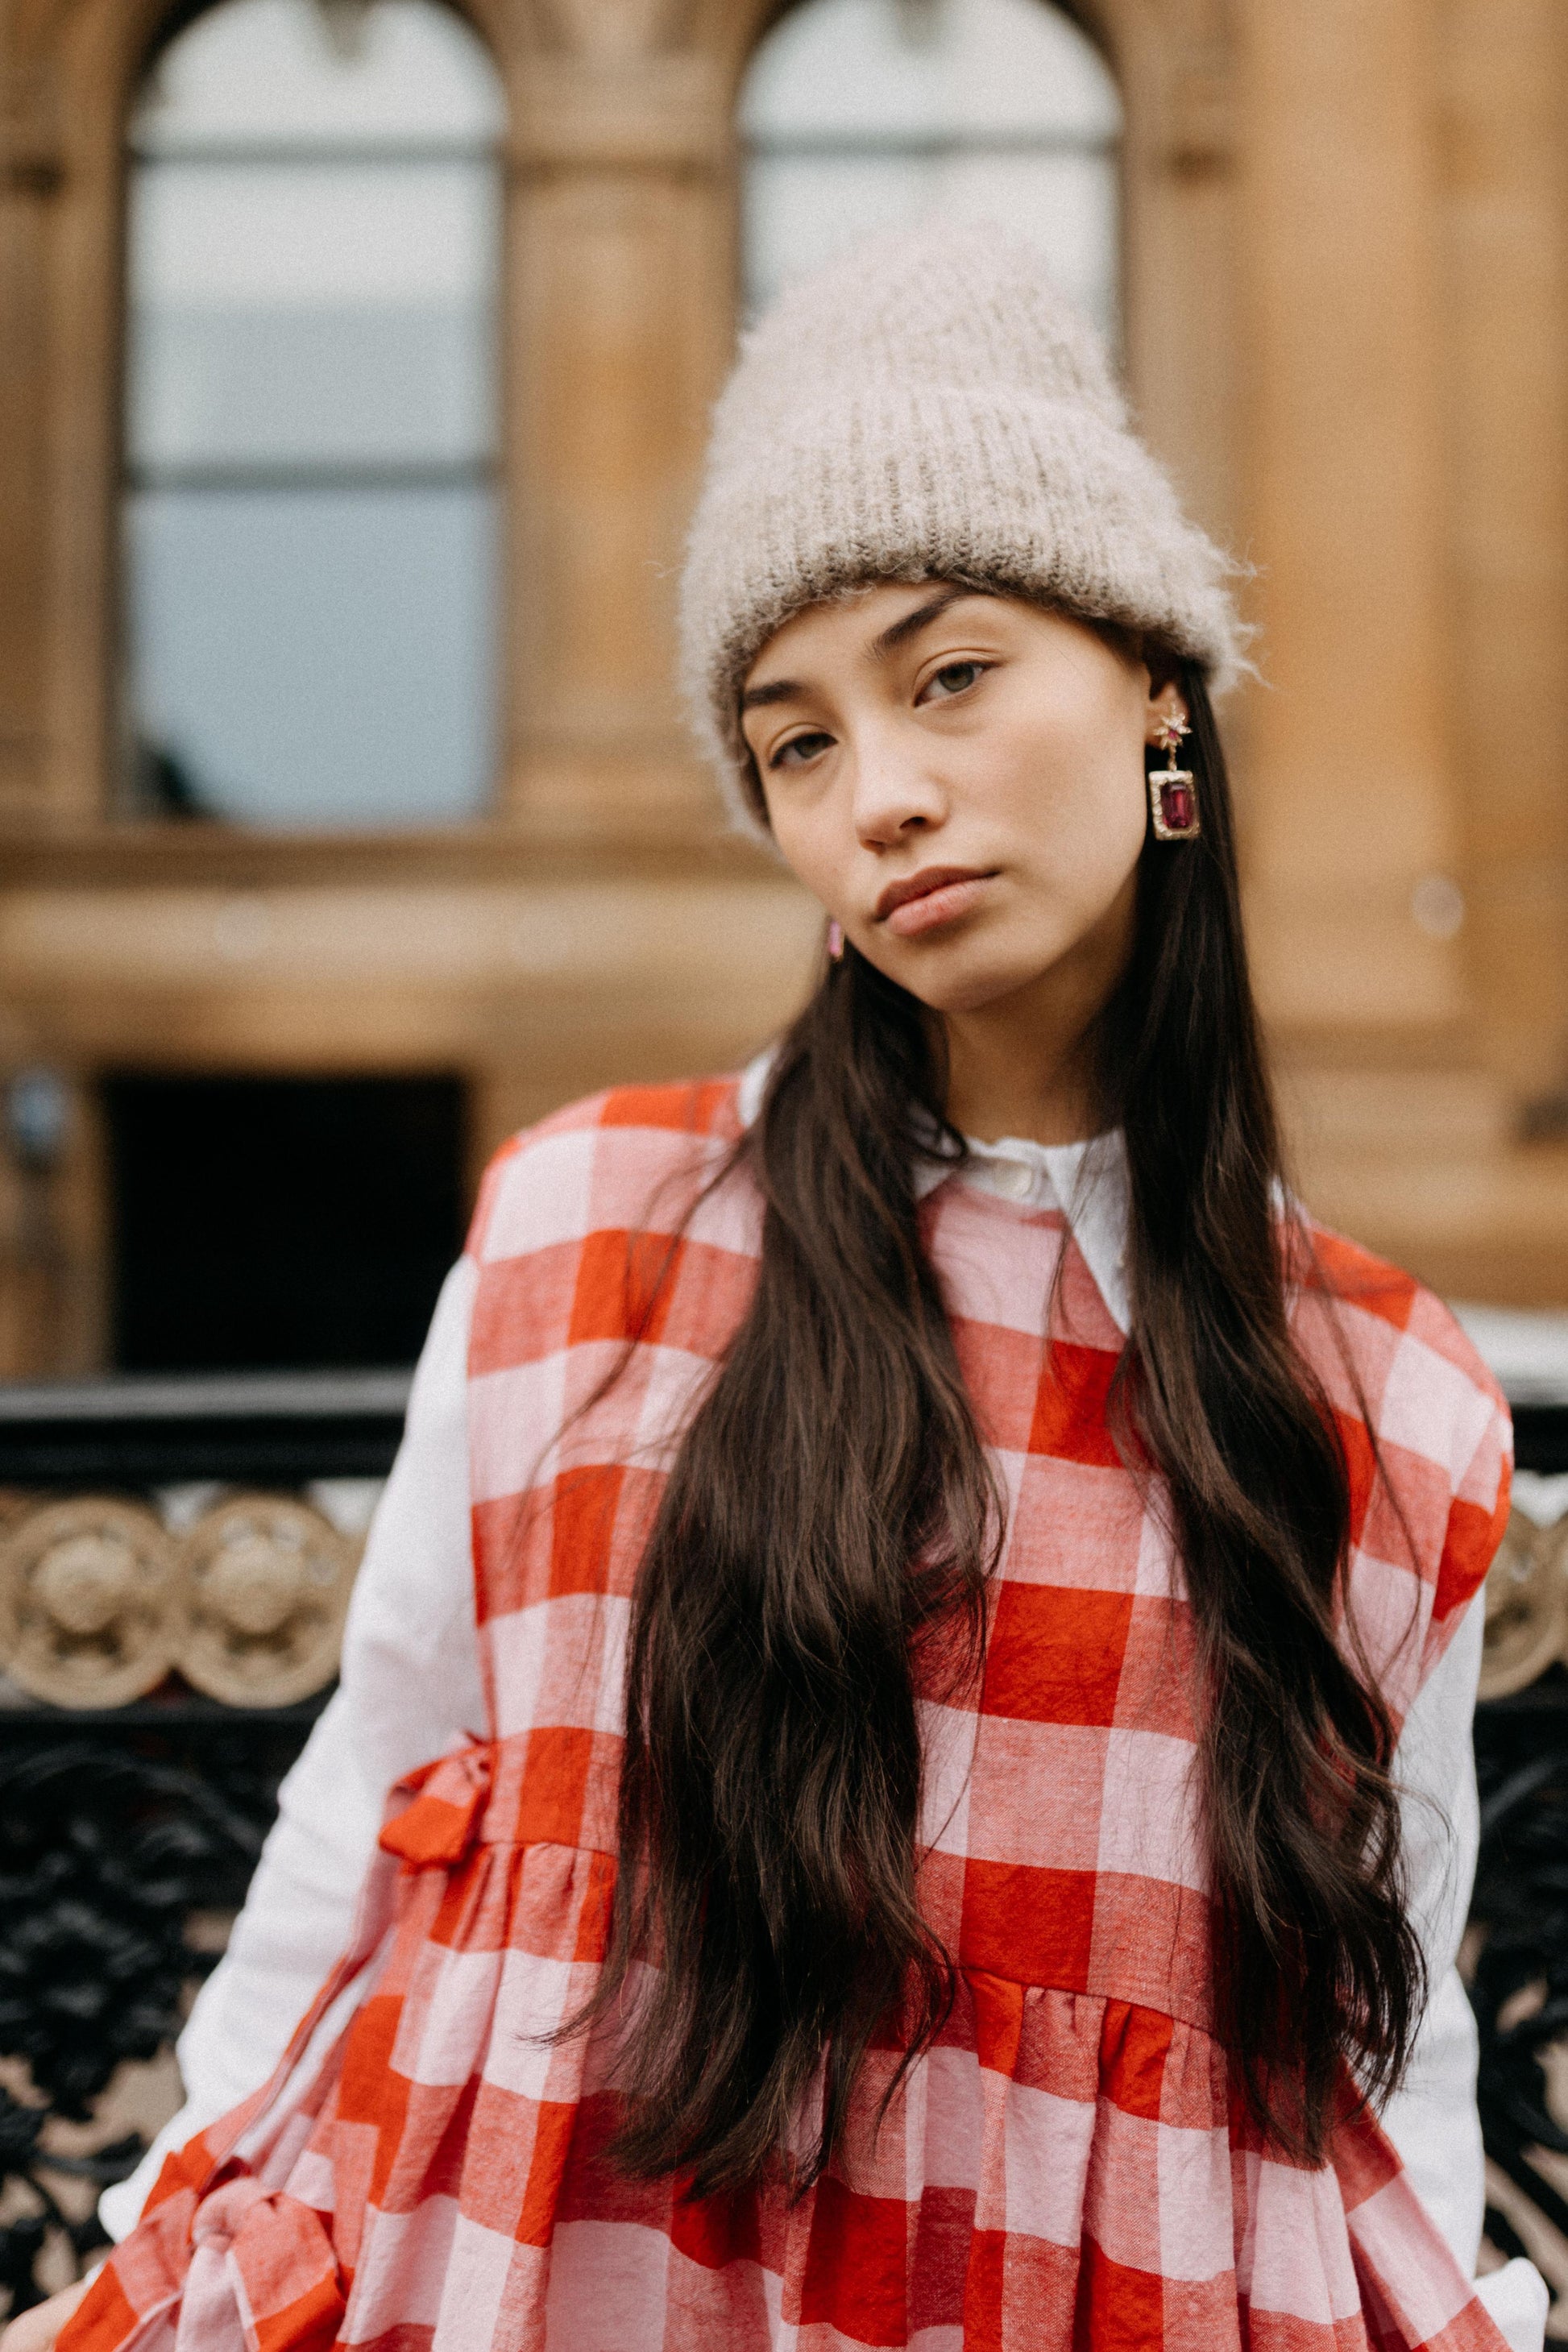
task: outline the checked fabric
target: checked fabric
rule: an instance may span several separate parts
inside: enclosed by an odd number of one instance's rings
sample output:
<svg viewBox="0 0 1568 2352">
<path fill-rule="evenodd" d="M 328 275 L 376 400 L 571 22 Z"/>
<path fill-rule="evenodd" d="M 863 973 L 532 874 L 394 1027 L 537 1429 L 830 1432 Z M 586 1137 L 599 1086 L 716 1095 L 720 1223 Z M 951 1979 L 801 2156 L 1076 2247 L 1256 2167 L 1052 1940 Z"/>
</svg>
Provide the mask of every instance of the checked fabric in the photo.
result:
<svg viewBox="0 0 1568 2352">
<path fill-rule="evenodd" d="M 771 2189 L 702 2201 L 619 2177 L 604 2157 L 614 2117 L 607 2036 L 548 2039 L 594 1986 L 612 1892 L 624 1655 L 633 1578 L 678 1434 L 750 1298 L 762 1212 L 743 1171 L 691 1204 L 740 1132 L 734 1086 L 617 1091 L 566 1110 L 512 1143 L 489 1171 L 469 1245 L 480 1266 L 469 1380 L 474 1556 L 490 1734 L 395 1790 L 352 1946 L 267 2090 L 168 2161 L 142 2225 L 115 2252 L 58 2345 L 69 2352 L 761 2352 L 907 2347 L 939 2352 L 1498 2352 L 1502 2341 L 1415 2198 L 1384 2135 L 1347 2095 L 1330 2163 L 1310 2169 L 1264 2144 L 1240 2114 L 1212 2026 L 1205 1830 L 1194 1803 L 1189 1610 L 1157 1503 L 1122 1468 L 1106 1423 L 1120 1336 L 1062 1220 L 949 1178 L 922 1205 L 973 1405 L 1006 1487 L 1010 1513 L 982 1678 L 967 1705 L 927 1703 L 922 1879 L 930 1918 L 959 1964 L 959 1998 L 940 2040 L 875 2121 L 896 2053 L 873 2053 L 844 2153 L 797 2203 Z M 1408 1279 L 1321 1232 L 1292 1312 L 1340 1419 L 1355 1493 L 1349 1602 L 1396 1717 L 1403 1716 L 1489 1566 L 1506 1512 L 1509 1424 L 1500 1394 L 1446 1310 Z M 1415 1548 L 1373 1467 L 1363 1398 Z"/>
</svg>

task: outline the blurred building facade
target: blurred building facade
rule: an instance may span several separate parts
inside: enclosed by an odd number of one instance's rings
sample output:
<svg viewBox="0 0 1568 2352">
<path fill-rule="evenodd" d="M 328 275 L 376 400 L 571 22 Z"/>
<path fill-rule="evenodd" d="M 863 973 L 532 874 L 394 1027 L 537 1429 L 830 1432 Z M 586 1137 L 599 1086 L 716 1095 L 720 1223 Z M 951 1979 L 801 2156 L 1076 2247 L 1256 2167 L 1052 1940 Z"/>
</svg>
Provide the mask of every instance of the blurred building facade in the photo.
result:
<svg viewBox="0 0 1568 2352">
<path fill-rule="evenodd" d="M 748 308 L 856 229 L 944 204 L 1023 226 L 1119 343 L 1142 423 L 1205 522 L 1248 562 L 1260 677 L 1230 709 L 1257 971 L 1313 1207 L 1458 1296 L 1568 1305 L 1568 790 L 1556 744 L 1568 692 L 1568 18 L 1545 0 L 0 0 L 0 1374 L 406 1354 L 482 1158 L 516 1124 L 605 1081 L 732 1066 L 788 1016 L 818 953 L 819 918 L 768 859 L 725 839 L 672 696 L 674 583 L 710 402 Z"/>
</svg>

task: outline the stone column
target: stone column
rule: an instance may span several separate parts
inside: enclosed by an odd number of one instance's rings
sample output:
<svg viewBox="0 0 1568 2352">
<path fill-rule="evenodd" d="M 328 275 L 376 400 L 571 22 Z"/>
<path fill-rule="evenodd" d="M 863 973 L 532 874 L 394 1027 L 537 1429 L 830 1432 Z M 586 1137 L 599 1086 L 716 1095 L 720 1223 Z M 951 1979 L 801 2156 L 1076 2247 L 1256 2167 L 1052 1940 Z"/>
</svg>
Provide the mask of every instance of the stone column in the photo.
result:
<svg viewBox="0 0 1568 2352">
<path fill-rule="evenodd" d="M 1440 126 L 1447 275 L 1442 330 L 1452 385 L 1450 460 L 1457 653 L 1455 688 L 1471 919 L 1467 936 L 1487 1057 L 1517 1091 L 1531 1094 L 1568 1083 L 1568 769 L 1562 746 L 1568 723 L 1568 158 L 1562 117 L 1568 92 L 1568 20 L 1558 0 L 1448 0 L 1445 8 Z"/>
<path fill-rule="evenodd" d="M 688 831 L 710 822 L 711 789 L 699 777 L 679 726 L 673 691 L 675 581 L 709 411 L 727 356 L 733 310 L 732 230 L 727 176 L 733 147 L 727 89 L 711 54 L 668 46 L 667 11 L 584 0 L 560 11 L 556 43 L 516 60 L 511 166 L 507 460 L 511 473 L 510 707 L 505 802 L 533 826 L 570 833 Z"/>
<path fill-rule="evenodd" d="M 1427 0 L 1249 0 L 1242 12 L 1247 126 L 1238 227 L 1243 254 L 1246 470 L 1243 550 L 1262 566 L 1252 601 L 1264 627 L 1258 656 L 1267 684 L 1251 697 L 1245 841 L 1251 928 L 1265 1011 L 1285 1034 L 1453 1039 L 1466 1003 L 1451 887 L 1460 840 L 1453 756 L 1453 683 L 1447 638 L 1443 313 L 1433 135 L 1436 26 Z"/>
</svg>

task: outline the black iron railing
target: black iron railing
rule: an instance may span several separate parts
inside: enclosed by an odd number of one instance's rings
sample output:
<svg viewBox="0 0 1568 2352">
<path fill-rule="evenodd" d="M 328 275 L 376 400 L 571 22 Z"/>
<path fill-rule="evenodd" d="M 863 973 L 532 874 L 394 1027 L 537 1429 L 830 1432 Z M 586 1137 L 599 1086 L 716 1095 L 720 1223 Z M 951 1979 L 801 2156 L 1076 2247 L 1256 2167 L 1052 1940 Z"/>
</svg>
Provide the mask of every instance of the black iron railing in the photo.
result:
<svg viewBox="0 0 1568 2352">
<path fill-rule="evenodd" d="M 0 2271 L 15 2311 L 62 2283 L 103 2240 L 95 2202 L 144 2152 L 144 2132 L 116 2125 L 114 2092 L 127 2067 L 164 2054 L 245 1892 L 285 1773 L 331 1690 L 343 1601 L 357 1556 L 355 1527 L 390 1465 L 401 1430 L 408 1376 L 384 1374 L 107 1381 L 69 1388 L 0 1390 Z M 1568 1527 L 1544 1537 L 1518 1521 L 1489 1595 L 1489 1673 L 1507 1682 L 1525 1658 L 1533 1679 L 1480 1706 L 1475 1729 L 1483 1826 L 1468 1957 L 1481 2043 L 1480 2109 L 1495 2188 L 1487 2232 L 1500 2252 L 1541 2252 L 1532 2217 L 1568 2233 L 1568 2202 L 1536 2159 L 1568 2153 L 1550 2090 L 1568 2026 Z M 1519 1405 L 1515 1428 L 1521 1467 L 1568 1474 L 1568 1402 Z"/>
<path fill-rule="evenodd" d="M 1489 1639 L 1493 1674 L 1510 1650 L 1526 1666 L 1546 1660 L 1524 1687 L 1482 1700 L 1478 1708 L 1475 1738 L 1480 1801 L 1480 1853 L 1471 1909 L 1468 1987 L 1480 2036 L 1479 2103 L 1487 2155 L 1493 2169 L 1486 2219 L 1487 2237 L 1502 2254 L 1529 2253 L 1542 2263 L 1559 2295 L 1568 2287 L 1534 2223 L 1537 2216 L 1568 2236 L 1568 2201 L 1551 2175 L 1551 2157 L 1568 2157 L 1567 2100 L 1552 2094 L 1552 2075 L 1568 2044 L 1568 1523 L 1543 1531 L 1517 1520 L 1489 1591 Z M 1568 1475 L 1568 1403 L 1517 1402 L 1513 1410 L 1519 1467 L 1548 1475 Z"/>
<path fill-rule="evenodd" d="M 0 1389 L 0 2282 L 15 2312 L 61 2283 L 104 2239 L 95 2209 L 101 2188 L 132 2171 L 147 2145 L 143 2130 L 117 2127 L 114 2094 L 137 2062 L 154 2062 L 176 2035 L 194 1984 L 214 1963 L 276 1810 L 277 1789 L 329 1695 L 361 1528 L 400 1438 L 409 1375 L 396 1370 L 350 1375 L 114 1380 L 67 1387 Z"/>
</svg>

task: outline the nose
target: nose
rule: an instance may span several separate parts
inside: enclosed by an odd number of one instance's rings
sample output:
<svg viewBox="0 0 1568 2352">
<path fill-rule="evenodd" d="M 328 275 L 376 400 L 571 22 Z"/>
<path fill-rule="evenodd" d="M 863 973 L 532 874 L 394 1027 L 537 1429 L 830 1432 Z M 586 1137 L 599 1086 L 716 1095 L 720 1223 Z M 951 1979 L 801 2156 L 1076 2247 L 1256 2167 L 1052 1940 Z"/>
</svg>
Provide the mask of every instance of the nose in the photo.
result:
<svg viewBox="0 0 1568 2352">
<path fill-rule="evenodd" d="M 853 745 L 855 762 L 853 813 L 856 835 L 861 845 L 873 849 L 889 848 L 912 833 L 929 831 L 941 824 L 946 814 L 946 797 L 939 778 L 931 773 L 921 753 L 928 748 L 896 729 L 867 730 Z"/>
</svg>

